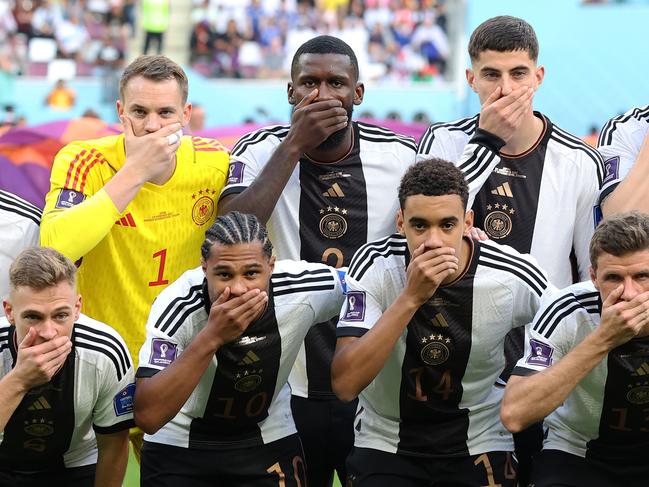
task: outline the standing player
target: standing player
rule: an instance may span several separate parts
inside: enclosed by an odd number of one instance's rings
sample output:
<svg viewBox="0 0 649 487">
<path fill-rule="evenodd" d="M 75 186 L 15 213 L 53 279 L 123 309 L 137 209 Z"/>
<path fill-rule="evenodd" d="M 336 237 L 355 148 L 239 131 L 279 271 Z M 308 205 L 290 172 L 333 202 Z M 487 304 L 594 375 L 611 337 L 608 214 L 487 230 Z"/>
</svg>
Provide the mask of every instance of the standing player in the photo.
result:
<svg viewBox="0 0 649 487">
<path fill-rule="evenodd" d="M 649 476 L 647 449 L 649 442 L 647 407 L 649 400 L 649 387 L 646 377 L 649 370 L 649 216 L 638 213 L 625 213 L 606 220 L 596 229 L 590 246 L 592 282 L 576 284 L 565 289 L 536 316 L 533 326 L 527 330 L 525 357 L 519 361 L 508 384 L 502 407 L 502 420 L 509 430 L 517 431 L 542 418 L 549 429 L 542 452 L 534 462 L 534 486 L 539 487 L 561 486 L 588 487 L 645 487 Z"/>
<path fill-rule="evenodd" d="M 191 115 L 191 105 L 186 102 L 188 91 L 187 79 L 181 67 L 164 56 L 141 56 L 131 63 L 122 74 L 117 111 L 126 131 L 122 135 L 68 144 L 55 157 L 43 218 L 41 243 L 56 248 L 74 261 L 80 260 L 79 289 L 84 298 L 84 313 L 115 327 L 125 339 L 133 356 L 137 354 L 144 340 L 146 320 L 151 304 L 160 291 L 187 269 L 195 267 L 200 257 L 198 250 L 204 233 L 216 216 L 216 201 L 225 181 L 228 154 L 217 140 L 178 136 L 181 127 L 187 124 Z"/>
<path fill-rule="evenodd" d="M 603 215 L 608 216 L 615 213 L 633 210 L 649 213 L 649 200 L 646 196 L 649 190 L 649 105 L 633 109 L 622 115 L 612 119 L 603 127 L 598 140 L 598 150 L 604 159 L 606 172 L 600 199 L 600 203 Z"/>
<path fill-rule="evenodd" d="M 354 252 L 366 242 L 394 231 L 394 217 L 397 207 L 396 181 L 415 160 L 415 140 L 379 127 L 352 121 L 353 106 L 361 104 L 365 87 L 360 83 L 357 59 L 352 49 L 341 40 L 330 36 L 319 36 L 302 45 L 293 57 L 287 101 L 294 107 L 290 125 L 265 128 L 244 136 L 232 150 L 229 179 L 219 202 L 221 212 L 236 210 L 257 215 L 262 222 L 268 221 L 270 235 L 275 243 L 278 258 L 322 262 L 337 267 L 347 266 Z M 293 414 L 302 440 L 309 469 L 309 486 L 331 486 L 335 468 L 341 480 L 345 478 L 344 463 L 353 442 L 352 424 L 356 405 L 339 402 L 331 390 L 330 368 L 335 342 L 335 321 L 315 328 L 308 335 L 291 376 Z"/>
<path fill-rule="evenodd" d="M 492 240 L 512 246 L 520 252 L 532 254 L 546 270 L 554 285 L 565 286 L 588 277 L 588 246 L 593 230 L 593 212 L 603 176 L 603 162 L 597 151 L 555 125 L 544 115 L 532 110 L 532 97 L 544 79 L 544 67 L 537 65 L 539 47 L 535 32 L 527 22 L 516 17 L 502 16 L 487 20 L 475 29 L 470 38 L 469 50 L 472 66 L 466 70 L 467 82 L 479 96 L 482 107 L 479 115 L 454 122 L 433 124 L 422 137 L 418 150 L 418 158 L 437 157 L 454 162 L 467 159 L 462 154 L 470 138 L 481 128 L 490 140 L 490 151 L 480 146 L 471 159 L 477 161 L 492 159 L 488 174 L 474 202 L 475 225 L 483 229 Z"/>
<path fill-rule="evenodd" d="M 5 298 L 9 290 L 8 278 L 10 265 L 18 254 L 25 248 L 38 245 L 39 241 L 39 227 L 41 219 L 41 211 L 35 206 L 11 193 L 0 190 L 0 299 Z M 0 316 L 4 316 L 4 311 L 0 308 Z"/>
<path fill-rule="evenodd" d="M 153 306 L 147 327 L 147 340 L 141 350 L 136 397 L 136 421 L 147 434 L 142 452 L 142 486 L 158 487 L 182 485 L 202 486 L 225 485 L 233 486 L 307 486 L 302 450 L 291 413 L 288 376 L 309 328 L 338 314 L 343 300 L 342 285 L 335 269 L 321 264 L 275 260 L 266 230 L 254 216 L 234 212 L 219 217 L 208 231 L 202 249 L 202 267 L 187 272 L 159 296 Z"/>
<path fill-rule="evenodd" d="M 112 328 L 80 314 L 81 300 L 75 289 L 75 265 L 56 250 L 48 248 L 30 248 L 18 255 L 9 272 L 10 295 L 3 303 L 7 318 L 0 318 L 0 443 L 0 487 L 62 485 L 73 487 L 120 487 L 124 476 L 128 455 L 128 428 L 133 425 L 133 367 L 124 341 Z"/>
<path fill-rule="evenodd" d="M 347 274 L 347 298 L 337 328 L 338 339 L 332 370 L 334 389 L 343 400 L 351 400 L 360 394 L 354 449 L 348 460 L 348 486 L 393 486 L 450 485 L 477 486 L 492 485 L 515 486 L 516 474 L 511 457 L 513 441 L 497 418 L 503 390 L 494 384 L 505 363 L 503 350 L 506 333 L 531 321 L 549 284 L 545 275 L 530 257 L 490 241 L 474 241 L 466 236 L 472 224 L 472 211 L 467 209 L 469 191 L 461 171 L 450 162 L 434 159 L 417 163 L 404 174 L 399 190 L 398 234 L 366 244 L 354 255 Z"/>
</svg>

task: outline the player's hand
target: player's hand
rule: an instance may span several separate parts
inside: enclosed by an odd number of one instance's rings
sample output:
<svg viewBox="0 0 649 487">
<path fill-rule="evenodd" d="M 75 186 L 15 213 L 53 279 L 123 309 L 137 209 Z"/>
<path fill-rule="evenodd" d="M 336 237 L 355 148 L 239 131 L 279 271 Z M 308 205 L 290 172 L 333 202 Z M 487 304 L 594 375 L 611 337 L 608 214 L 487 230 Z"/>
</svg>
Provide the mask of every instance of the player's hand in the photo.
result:
<svg viewBox="0 0 649 487">
<path fill-rule="evenodd" d="M 617 302 L 624 290 L 624 286 L 620 285 L 609 294 L 603 303 L 602 308 L 601 321 L 600 325 L 596 331 L 603 340 L 606 345 L 612 349 L 623 344 L 636 337 L 649 335 L 649 291 L 643 293 L 638 295 L 629 301 Z"/>
<path fill-rule="evenodd" d="M 299 102 L 295 107 L 291 120 L 290 129 L 286 139 L 287 143 L 294 144 L 302 155 L 317 147 L 331 135 L 337 131 L 347 127 L 349 120 L 340 100 L 331 100 L 315 101 L 318 95 L 318 89 L 316 88 Z"/>
<path fill-rule="evenodd" d="M 501 96 L 502 92 L 501 88 L 497 87 L 482 106 L 479 121 L 479 128 L 487 131 L 495 135 L 508 142 L 519 127 L 526 115 L 532 113 L 532 102 L 534 91 L 531 87 L 522 86 L 514 90 L 506 96 Z"/>
<path fill-rule="evenodd" d="M 444 280 L 456 273 L 459 267 L 459 261 L 455 254 L 455 249 L 448 247 L 441 247 L 433 249 L 427 249 L 423 243 L 413 253 L 407 269 L 407 281 L 405 293 L 413 299 L 420 306 L 430 299 Z"/>
<path fill-rule="evenodd" d="M 217 349 L 221 346 L 234 340 L 243 334 L 252 321 L 263 311 L 267 304 L 268 300 L 267 292 L 256 289 L 250 290 L 240 296 L 230 299 L 231 295 L 230 289 L 228 286 L 211 306 L 207 326 L 210 330 L 210 334 Z"/>
<path fill-rule="evenodd" d="M 482 241 L 489 240 L 489 236 L 481 229 L 477 227 L 472 226 L 467 232 L 469 237 L 474 240 Z"/>
<path fill-rule="evenodd" d="M 27 334 L 18 346 L 16 365 L 13 370 L 16 376 L 27 390 L 50 381 L 63 364 L 71 350 L 72 346 L 70 338 L 66 336 L 60 336 L 37 345 L 33 345 L 37 336 L 37 332 L 31 327 Z"/>
<path fill-rule="evenodd" d="M 172 169 L 175 154 L 180 145 L 180 138 L 177 133 L 181 130 L 181 124 L 177 122 L 166 125 L 155 132 L 138 137 L 133 130 L 133 125 L 129 117 L 125 115 L 121 118 L 124 128 L 126 161 L 125 165 L 136 171 L 140 176 L 142 182 L 152 181 L 169 173 Z"/>
</svg>

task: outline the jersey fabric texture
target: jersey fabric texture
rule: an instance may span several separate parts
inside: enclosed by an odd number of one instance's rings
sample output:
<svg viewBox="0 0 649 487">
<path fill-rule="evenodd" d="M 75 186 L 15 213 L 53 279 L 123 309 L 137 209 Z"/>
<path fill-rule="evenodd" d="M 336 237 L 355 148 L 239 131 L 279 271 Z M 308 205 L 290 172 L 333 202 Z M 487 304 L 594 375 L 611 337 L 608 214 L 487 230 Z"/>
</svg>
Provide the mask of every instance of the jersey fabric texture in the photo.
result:
<svg viewBox="0 0 649 487">
<path fill-rule="evenodd" d="M 171 179 L 161 186 L 147 181 L 121 215 L 103 187 L 125 164 L 124 135 L 68 144 L 58 153 L 53 164 L 50 190 L 46 198 L 40 244 L 54 247 L 74 261 L 81 260 L 78 275 L 78 289 L 83 298 L 83 313 L 115 327 L 124 338 L 134 358 L 137 354 L 144 340 L 146 320 L 152 303 L 160 291 L 188 269 L 193 268 L 200 262 L 200 249 L 206 230 L 215 219 L 217 198 L 225 180 L 228 157 L 226 150 L 215 140 L 184 136 L 176 155 L 176 169 Z"/>
<path fill-rule="evenodd" d="M 608 196 L 628 173 L 633 166 L 638 155 L 643 142 L 649 129 L 649 105 L 635 108 L 622 115 L 613 118 L 605 124 L 598 139 L 598 149 L 605 162 L 605 176 L 600 198 L 600 202 Z"/>
<path fill-rule="evenodd" d="M 268 223 L 269 233 L 278 258 L 322 262 L 339 268 L 348 265 L 355 251 L 366 242 L 394 232 L 398 207 L 397 188 L 402 175 L 415 159 L 416 146 L 413 139 L 373 125 L 353 121 L 353 149 L 344 159 L 334 164 L 316 164 L 304 156 L 298 163 L 280 196 Z M 301 351 L 290 379 L 293 394 L 303 397 L 318 398 L 335 398 L 331 386 L 330 371 L 335 345 L 335 322 L 316 328 L 310 332 Z M 277 147 L 289 132 L 290 126 L 275 126 L 262 129 L 244 136 L 232 150 L 228 181 L 221 197 L 242 192 L 257 178 Z"/>
<path fill-rule="evenodd" d="M 545 275 L 532 258 L 490 241 L 476 242 L 467 239 L 472 248 L 471 256 L 464 273 L 453 282 L 439 288 L 427 303 L 419 308 L 403 332 L 379 374 L 361 393 L 357 418 L 355 446 L 410 456 L 429 457 L 469 456 L 488 452 L 513 450 L 513 441 L 499 420 L 499 410 L 503 389 L 494 384 L 505 365 L 504 342 L 508 331 L 531 322 L 540 304 L 541 295 L 551 288 Z M 396 234 L 363 246 L 355 255 L 346 278 L 347 296 L 337 328 L 338 337 L 352 336 L 360 337 L 372 328 L 403 290 L 407 281 L 406 272 L 409 256 L 405 237 Z"/>
<path fill-rule="evenodd" d="M 0 190 L 0 236 L 2 244 L 0 246 L 0 299 L 6 298 L 9 288 L 9 268 L 14 259 L 23 249 L 33 246 L 37 246 L 39 242 L 39 229 L 41 218 L 41 210 L 30 203 L 9 192 Z M 4 310 L 0 308 L 0 316 L 4 316 Z"/>
<path fill-rule="evenodd" d="M 632 340 L 615 349 L 580 382 L 562 404 L 544 420 L 548 430 L 543 449 L 558 450 L 589 459 L 593 464 L 616 467 L 646 465 L 646 451 L 649 446 L 649 436 L 646 410 L 649 403 L 649 383 L 646 378 L 649 373 L 649 337 Z M 602 306 L 599 293 L 590 281 L 571 286 L 563 290 L 540 311 L 535 319 L 532 327 L 527 330 L 525 354 L 512 372 L 516 375 L 529 375 L 543 370 L 560 360 L 599 326 Z"/>
<path fill-rule="evenodd" d="M 588 247 L 594 228 L 594 210 L 604 175 L 603 161 L 597 151 L 576 137 L 559 128 L 544 115 L 534 112 L 544 123 L 544 131 L 534 146 L 525 153 L 513 156 L 491 151 L 475 154 L 476 159 L 488 157 L 494 158 L 473 204 L 475 226 L 483 229 L 493 240 L 510 246 L 523 253 L 531 253 L 548 273 L 551 281 L 561 288 L 588 277 L 589 260 Z M 453 162 L 465 172 L 468 180 L 471 176 L 461 164 L 467 144 L 476 131 L 479 116 L 475 116 L 454 122 L 433 124 L 422 137 L 418 150 L 418 159 L 434 156 Z"/>
<path fill-rule="evenodd" d="M 145 441 L 198 449 L 228 449 L 258 446 L 283 438 L 296 432 L 290 408 L 290 390 L 287 379 L 304 338 L 311 327 L 338 314 L 343 300 L 342 284 L 336 270 L 328 266 L 303 262 L 277 261 L 271 279 L 268 305 L 263 315 L 249 326 L 239 339 L 220 348 L 201 378 L 199 383 L 177 415 L 154 435 L 145 435 Z M 210 306 L 203 271 L 198 267 L 182 275 L 177 281 L 162 292 L 154 304 L 147 326 L 147 338 L 141 350 L 137 377 L 150 377 L 172 363 L 206 325 Z"/>
<path fill-rule="evenodd" d="M 123 339 L 111 327 L 81 314 L 73 329 L 72 339 L 73 347 L 64 365 L 51 381 L 28 391 L 0 435 L 0 466 L 22 472 L 57 470 L 97 463 L 97 448 L 95 434 L 109 434 L 128 429 L 133 426 L 134 372 L 131 359 Z M 5 376 L 15 365 L 17 355 L 14 329 L 3 316 L 0 320 L 0 376 Z"/>
</svg>

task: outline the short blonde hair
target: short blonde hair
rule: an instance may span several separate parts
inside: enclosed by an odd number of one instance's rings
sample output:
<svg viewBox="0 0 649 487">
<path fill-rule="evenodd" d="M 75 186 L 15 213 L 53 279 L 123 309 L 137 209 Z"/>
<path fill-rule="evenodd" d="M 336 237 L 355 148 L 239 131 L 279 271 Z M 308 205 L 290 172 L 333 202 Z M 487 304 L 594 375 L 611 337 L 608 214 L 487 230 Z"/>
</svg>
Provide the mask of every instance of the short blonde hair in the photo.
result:
<svg viewBox="0 0 649 487">
<path fill-rule="evenodd" d="M 597 268 L 597 259 L 603 253 L 607 253 L 619 257 L 630 253 L 649 249 L 649 215 L 635 211 L 615 215 L 602 221 L 596 229 L 591 240 L 589 249 L 591 265 L 595 271 Z"/>
<path fill-rule="evenodd" d="M 10 267 L 9 274 L 9 282 L 12 292 L 20 287 L 28 287 L 38 291 L 55 286 L 62 282 L 68 282 L 72 287 L 76 287 L 76 266 L 64 255 L 54 249 L 47 247 L 31 247 L 21 252 L 16 258 Z"/>
<path fill-rule="evenodd" d="M 119 95 L 122 102 L 124 101 L 124 93 L 127 85 L 132 78 L 141 77 L 151 81 L 158 82 L 175 79 L 177 82 L 181 91 L 183 105 L 187 102 L 188 94 L 188 79 L 183 69 L 177 63 L 162 55 L 141 55 L 128 65 L 123 73 L 119 83 Z"/>
</svg>

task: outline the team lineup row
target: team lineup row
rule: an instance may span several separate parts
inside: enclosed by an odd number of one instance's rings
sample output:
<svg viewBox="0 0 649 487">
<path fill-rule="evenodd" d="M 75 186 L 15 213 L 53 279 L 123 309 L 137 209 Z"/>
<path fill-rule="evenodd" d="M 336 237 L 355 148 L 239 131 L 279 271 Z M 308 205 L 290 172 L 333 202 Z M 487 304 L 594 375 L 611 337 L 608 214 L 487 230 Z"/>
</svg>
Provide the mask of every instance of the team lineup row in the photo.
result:
<svg viewBox="0 0 649 487">
<path fill-rule="evenodd" d="M 532 109 L 533 96 L 545 77 L 533 28 L 519 18 L 496 17 L 481 24 L 470 37 L 467 79 L 483 105 L 478 116 L 431 126 L 420 142 L 352 119 L 353 106 L 361 103 L 364 93 L 354 52 L 341 40 L 323 35 L 303 44 L 293 58 L 287 101 L 294 107 L 290 125 L 268 127 L 244 136 L 229 153 L 215 140 L 180 135 L 191 114 L 186 78 L 180 67 L 161 55 L 137 58 L 122 75 L 117 111 L 125 127 L 122 135 L 68 144 L 55 158 L 40 231 L 42 248 L 25 251 L 13 264 L 0 334 L 0 400 L 9 406 L 0 413 L 0 486 L 58 478 L 67 485 L 121 485 L 126 461 L 127 429 L 137 423 L 130 440 L 141 457 L 141 485 L 331 485 L 334 471 L 351 486 L 482 485 L 644 485 L 646 424 L 649 310 L 649 220 L 643 213 L 619 213 L 635 209 L 647 213 L 643 155 L 649 110 L 636 109 L 609 122 L 601 133 L 598 152 L 552 123 L 548 117 Z M 6 249 L 21 247 L 39 212 L 1 193 L 0 208 L 13 215 Z"/>
</svg>

